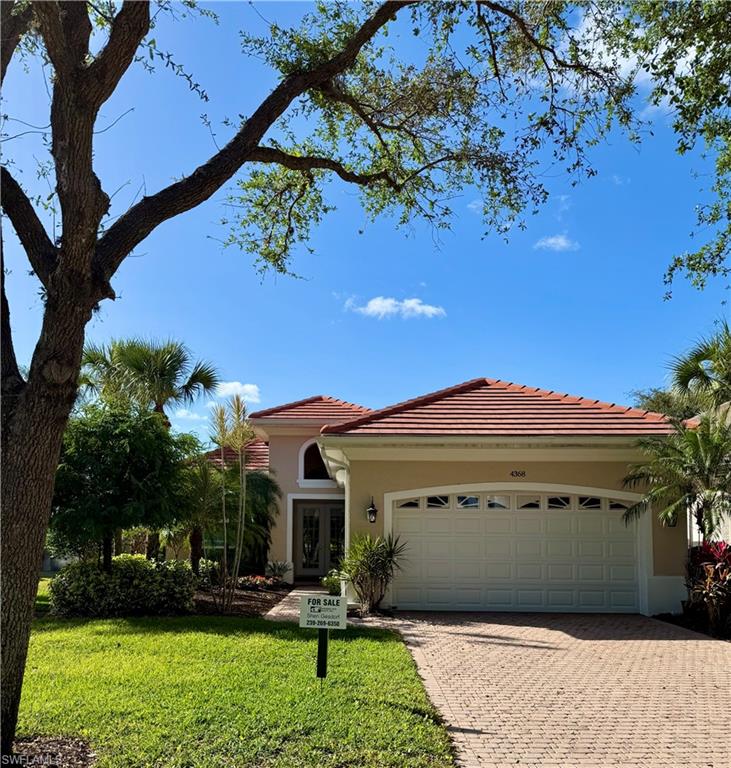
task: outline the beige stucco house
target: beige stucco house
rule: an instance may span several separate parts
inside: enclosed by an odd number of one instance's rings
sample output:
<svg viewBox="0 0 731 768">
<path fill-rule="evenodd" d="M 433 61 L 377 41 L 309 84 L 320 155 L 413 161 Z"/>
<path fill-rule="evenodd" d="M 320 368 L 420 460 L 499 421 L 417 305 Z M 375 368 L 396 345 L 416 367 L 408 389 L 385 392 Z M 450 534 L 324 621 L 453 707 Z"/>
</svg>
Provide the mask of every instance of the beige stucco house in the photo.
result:
<svg viewBox="0 0 731 768">
<path fill-rule="evenodd" d="M 651 513 L 626 526 L 622 514 L 639 497 L 622 486 L 630 464 L 642 459 L 635 444 L 640 436 L 669 434 L 671 427 L 659 414 L 491 379 L 481 378 L 376 411 L 331 397 L 318 396 L 250 414 L 259 439 L 251 448 L 256 463 L 274 471 L 283 491 L 279 521 L 274 531 L 270 559 L 291 562 L 290 578 L 295 581 L 313 580 L 335 567 L 354 534 L 396 534 L 407 545 L 406 562 L 397 575 L 387 600 L 398 609 L 656 613 L 679 610 L 685 594 L 683 573 L 688 534 L 685 520 L 664 528 Z"/>
</svg>

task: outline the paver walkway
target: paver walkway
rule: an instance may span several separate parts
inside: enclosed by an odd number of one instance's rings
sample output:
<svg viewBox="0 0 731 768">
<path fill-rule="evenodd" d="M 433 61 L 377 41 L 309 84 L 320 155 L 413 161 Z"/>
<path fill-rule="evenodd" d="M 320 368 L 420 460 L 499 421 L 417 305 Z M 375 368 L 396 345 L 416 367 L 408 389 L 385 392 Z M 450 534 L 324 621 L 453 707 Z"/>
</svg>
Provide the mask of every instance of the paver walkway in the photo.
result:
<svg viewBox="0 0 731 768">
<path fill-rule="evenodd" d="M 415 660 L 429 696 L 442 715 L 456 747 L 459 764 L 467 768 L 730 768 L 731 758 L 731 645 L 647 617 L 628 615 L 474 613 L 399 613 L 396 619 L 376 618 L 351 623 L 388 627 L 401 633 Z M 273 620 L 298 621 L 300 595 L 313 589 L 296 589 L 266 615 Z"/>
<path fill-rule="evenodd" d="M 411 651 L 432 701 L 444 717 L 457 749 L 460 765 L 484 768 L 603 768 L 608 766 L 670 768 L 683 766 L 721 768 L 731 766 L 731 645 L 649 618 L 625 615 L 489 614 L 414 614 L 401 614 L 395 622 Z"/>
</svg>

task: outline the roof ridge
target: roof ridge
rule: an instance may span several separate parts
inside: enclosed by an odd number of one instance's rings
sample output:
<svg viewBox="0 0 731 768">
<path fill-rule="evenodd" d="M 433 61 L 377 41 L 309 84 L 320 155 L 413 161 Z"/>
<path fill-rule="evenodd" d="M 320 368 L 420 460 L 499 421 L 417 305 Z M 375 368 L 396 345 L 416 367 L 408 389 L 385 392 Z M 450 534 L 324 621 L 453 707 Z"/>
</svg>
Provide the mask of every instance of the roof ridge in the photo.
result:
<svg viewBox="0 0 731 768">
<path fill-rule="evenodd" d="M 417 404 L 422 405 L 461 391 L 469 391 L 474 388 L 494 381 L 483 377 L 469 380 L 462 383 L 413 398 L 379 409 L 373 410 L 357 418 L 335 424 L 327 424 L 322 427 L 321 434 L 325 434 L 339 428 L 347 427 L 348 429 L 359 426 L 366 421 L 376 420 L 380 417 L 407 410 Z"/>
<path fill-rule="evenodd" d="M 338 433 L 357 428 L 366 424 L 376 422 L 382 418 L 407 411 L 451 396 L 463 392 L 467 392 L 483 386 L 492 387 L 499 384 L 504 391 L 519 391 L 534 394 L 559 402 L 573 402 L 583 407 L 591 405 L 612 412 L 647 418 L 656 422 L 669 423 L 668 418 L 663 414 L 636 408 L 584 397 L 498 379 L 480 377 L 397 403 L 393 405 L 371 411 L 359 417 L 342 422 L 324 425 L 321 430 L 321 434 Z"/>
<path fill-rule="evenodd" d="M 319 394 L 257 411 L 248 414 L 250 419 L 267 417 L 276 413 L 296 407 L 315 402 L 320 401 L 344 405 L 358 409 L 367 414 L 371 409 L 364 406 L 327 395 L 323 395 Z"/>
</svg>

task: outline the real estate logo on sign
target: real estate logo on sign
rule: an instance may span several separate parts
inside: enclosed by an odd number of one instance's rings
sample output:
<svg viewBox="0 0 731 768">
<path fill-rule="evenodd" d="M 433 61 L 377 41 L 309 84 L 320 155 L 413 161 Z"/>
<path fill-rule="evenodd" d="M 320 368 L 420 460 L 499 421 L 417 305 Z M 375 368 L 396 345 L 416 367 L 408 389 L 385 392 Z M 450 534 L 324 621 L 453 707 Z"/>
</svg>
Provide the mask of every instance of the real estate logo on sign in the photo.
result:
<svg viewBox="0 0 731 768">
<path fill-rule="evenodd" d="M 346 629 L 347 623 L 346 618 L 347 598 L 340 596 L 318 595 L 306 595 L 301 597 L 300 604 L 300 627 L 322 629 Z"/>
</svg>

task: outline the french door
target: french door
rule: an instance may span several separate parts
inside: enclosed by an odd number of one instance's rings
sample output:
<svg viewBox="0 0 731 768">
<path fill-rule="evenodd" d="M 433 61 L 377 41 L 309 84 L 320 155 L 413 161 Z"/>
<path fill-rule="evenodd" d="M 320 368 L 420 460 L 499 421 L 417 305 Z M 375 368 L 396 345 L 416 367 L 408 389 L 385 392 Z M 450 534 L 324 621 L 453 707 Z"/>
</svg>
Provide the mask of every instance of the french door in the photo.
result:
<svg viewBox="0 0 731 768">
<path fill-rule="evenodd" d="M 337 568 L 344 555 L 345 543 L 345 519 L 343 502 L 319 501 L 297 501 L 295 508 L 295 552 L 294 563 L 295 577 L 322 577 L 332 568 Z"/>
</svg>

